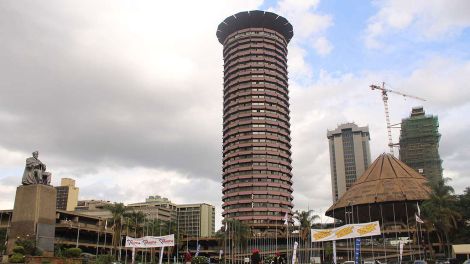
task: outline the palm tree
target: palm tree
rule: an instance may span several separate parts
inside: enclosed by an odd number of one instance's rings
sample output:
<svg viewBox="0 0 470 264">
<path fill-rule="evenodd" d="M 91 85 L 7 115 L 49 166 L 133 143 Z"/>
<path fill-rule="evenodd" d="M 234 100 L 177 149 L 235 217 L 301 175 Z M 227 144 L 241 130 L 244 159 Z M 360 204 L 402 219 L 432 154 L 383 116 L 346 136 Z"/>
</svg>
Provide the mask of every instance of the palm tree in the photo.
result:
<svg viewBox="0 0 470 264">
<path fill-rule="evenodd" d="M 449 234 L 452 230 L 457 228 L 457 221 L 462 216 L 458 212 L 454 210 L 456 203 L 456 197 L 453 195 L 454 191 L 452 187 L 447 185 L 446 184 L 449 178 L 444 178 L 439 180 L 433 185 L 431 185 L 431 191 L 430 199 L 423 202 L 422 206 L 424 219 L 432 223 L 436 230 L 439 240 L 443 241 L 441 237 L 445 238 L 448 249 L 448 253 L 450 253 Z"/>
<path fill-rule="evenodd" d="M 227 226 L 227 228 L 224 232 L 230 247 L 229 252 L 239 252 L 241 248 L 243 250 L 247 248 L 248 240 L 250 238 L 251 234 L 250 228 L 247 225 L 240 221 L 235 219 L 226 219 L 223 224 Z M 231 257 L 234 258 L 234 256 Z"/>
<path fill-rule="evenodd" d="M 300 233 L 299 235 L 303 242 L 303 244 L 310 248 L 310 245 L 307 245 L 306 241 L 311 229 L 313 222 L 314 221 L 320 217 L 317 215 L 313 215 L 313 210 L 301 211 L 297 210 L 292 217 L 300 223 L 299 229 Z M 307 258 L 307 253 L 304 249 L 304 254 L 302 255 L 299 249 L 299 261 L 308 259 Z"/>
<path fill-rule="evenodd" d="M 143 236 L 144 232 L 144 223 L 146 219 L 146 215 L 143 212 L 139 211 L 135 211 L 133 210 L 127 214 L 130 230 L 134 232 L 134 236 L 136 237 Z"/>
<path fill-rule="evenodd" d="M 313 215 L 313 210 L 301 211 L 297 210 L 294 215 L 293 218 L 300 222 L 300 234 L 302 239 L 305 240 L 307 237 L 310 231 L 311 227 L 313 223 L 316 219 L 320 219 L 318 215 Z"/>
<path fill-rule="evenodd" d="M 122 226 L 124 217 L 126 212 L 126 208 L 123 203 L 113 203 L 115 204 L 106 205 L 104 208 L 109 211 L 110 211 L 112 215 L 111 219 L 110 219 L 113 224 L 112 228 L 113 230 L 113 237 L 112 241 L 113 249 L 112 255 L 116 252 L 117 248 L 119 245 L 121 237 Z"/>
</svg>

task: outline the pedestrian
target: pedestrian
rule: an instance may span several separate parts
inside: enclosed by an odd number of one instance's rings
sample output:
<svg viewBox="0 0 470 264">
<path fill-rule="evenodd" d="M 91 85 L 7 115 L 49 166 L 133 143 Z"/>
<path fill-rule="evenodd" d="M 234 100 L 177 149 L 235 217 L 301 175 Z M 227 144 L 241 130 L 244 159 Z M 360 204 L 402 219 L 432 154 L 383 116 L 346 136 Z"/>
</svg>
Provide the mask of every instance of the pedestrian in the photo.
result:
<svg viewBox="0 0 470 264">
<path fill-rule="evenodd" d="M 280 252 L 276 252 L 273 261 L 274 264 L 286 264 L 284 259 L 281 255 Z"/>
<path fill-rule="evenodd" d="M 261 262 L 260 253 L 259 255 L 259 250 L 256 248 L 252 250 L 251 261 L 252 264 L 260 264 Z"/>
<path fill-rule="evenodd" d="M 184 260 L 185 264 L 191 264 L 192 258 L 192 256 L 190 252 L 188 250 L 184 255 Z"/>
</svg>

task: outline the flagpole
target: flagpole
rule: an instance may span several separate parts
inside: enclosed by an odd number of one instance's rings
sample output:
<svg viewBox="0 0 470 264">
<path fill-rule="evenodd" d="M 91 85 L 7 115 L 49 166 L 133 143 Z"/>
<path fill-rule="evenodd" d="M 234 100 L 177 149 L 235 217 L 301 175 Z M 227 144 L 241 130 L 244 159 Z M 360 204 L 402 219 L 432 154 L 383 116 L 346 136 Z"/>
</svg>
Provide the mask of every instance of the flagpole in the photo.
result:
<svg viewBox="0 0 470 264">
<path fill-rule="evenodd" d="M 97 256 L 98 255 L 99 243 L 100 233 L 100 229 L 101 225 L 99 225 L 98 230 L 97 240 L 96 247 L 96 251 L 95 255 Z"/>
<path fill-rule="evenodd" d="M 104 235 L 105 235 L 104 240 L 104 252 L 106 255 L 106 248 L 107 232 L 107 218 L 105 222 Z"/>
<path fill-rule="evenodd" d="M 287 230 L 286 235 L 287 245 L 286 252 L 287 260 L 287 264 L 289 264 L 289 223 L 287 220 Z"/>
</svg>

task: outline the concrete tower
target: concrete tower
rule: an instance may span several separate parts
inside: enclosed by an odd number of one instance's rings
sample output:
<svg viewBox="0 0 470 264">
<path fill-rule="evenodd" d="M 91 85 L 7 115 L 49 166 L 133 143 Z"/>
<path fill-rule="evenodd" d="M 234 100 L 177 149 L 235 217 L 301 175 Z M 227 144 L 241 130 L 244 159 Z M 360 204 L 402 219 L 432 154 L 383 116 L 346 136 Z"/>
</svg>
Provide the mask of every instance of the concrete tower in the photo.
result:
<svg viewBox="0 0 470 264">
<path fill-rule="evenodd" d="M 368 167 L 371 162 L 371 158 L 369 142 L 370 139 L 368 127 L 359 127 L 353 123 L 347 123 L 339 126 L 334 130 L 327 131 L 327 137 L 329 141 L 330 159 L 331 172 L 332 190 L 333 201 L 335 202 L 340 198 Z"/>
<path fill-rule="evenodd" d="M 268 230 L 282 224 L 286 213 L 290 215 L 293 205 L 292 187 L 288 84 L 287 69 L 287 46 L 293 35 L 292 25 L 284 18 L 273 13 L 261 11 L 249 11 L 236 14 L 227 18 L 218 26 L 217 35 L 219 42 L 223 45 L 224 67 L 223 148 L 223 215 L 225 219 L 238 219 L 260 230 Z"/>
</svg>

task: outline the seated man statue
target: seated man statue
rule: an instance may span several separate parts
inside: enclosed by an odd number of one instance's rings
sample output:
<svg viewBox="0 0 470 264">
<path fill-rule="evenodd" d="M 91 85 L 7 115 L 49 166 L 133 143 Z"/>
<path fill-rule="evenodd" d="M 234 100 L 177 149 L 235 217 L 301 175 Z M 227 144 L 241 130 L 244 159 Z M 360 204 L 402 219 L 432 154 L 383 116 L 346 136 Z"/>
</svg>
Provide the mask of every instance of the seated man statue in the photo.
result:
<svg viewBox="0 0 470 264">
<path fill-rule="evenodd" d="M 22 185 L 41 184 L 50 185 L 51 177 L 51 173 L 46 172 L 46 165 L 38 159 L 38 151 L 36 151 L 31 154 L 34 156 L 26 159 L 26 164 L 22 180 Z"/>
</svg>

